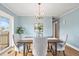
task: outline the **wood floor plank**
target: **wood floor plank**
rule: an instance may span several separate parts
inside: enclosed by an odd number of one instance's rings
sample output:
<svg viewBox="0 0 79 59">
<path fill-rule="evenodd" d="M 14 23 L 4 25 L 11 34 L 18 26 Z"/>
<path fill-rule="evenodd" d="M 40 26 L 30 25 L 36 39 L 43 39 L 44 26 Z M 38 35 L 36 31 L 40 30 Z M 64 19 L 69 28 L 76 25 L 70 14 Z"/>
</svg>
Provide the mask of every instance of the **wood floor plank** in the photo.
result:
<svg viewBox="0 0 79 59">
<path fill-rule="evenodd" d="M 65 50 L 66 56 L 79 56 L 79 51 L 77 51 L 72 48 L 68 46 L 64 47 L 67 48 Z M 63 53 L 64 52 L 57 52 L 57 56 L 64 56 Z M 53 56 L 51 52 L 47 52 L 47 56 Z M 28 56 L 32 56 L 32 53 L 30 52 L 26 55 Z M 22 56 L 24 54 L 21 53 L 19 54 L 16 55 L 18 56 Z"/>
<path fill-rule="evenodd" d="M 72 48 L 68 46 L 64 47 L 66 48 L 65 51 L 66 56 L 79 56 L 79 51 L 77 51 Z M 63 53 L 64 52 L 57 52 L 57 56 L 64 56 Z M 47 54 L 47 56 L 53 56 L 52 53 L 53 52 L 48 51 Z M 21 52 L 19 53 L 18 51 L 17 56 L 23 56 L 23 52 Z M 29 53 L 27 53 L 27 56 L 32 56 L 32 51 L 29 51 Z M 11 53 L 10 57 L 11 56 L 15 55 L 15 53 L 12 55 Z M 15 50 L 13 50 L 14 52 L 15 52 Z M 5 56 L 5 55 L 4 54 L 4 56 Z M 7 55 L 6 54 L 6 56 L 7 56 Z"/>
</svg>

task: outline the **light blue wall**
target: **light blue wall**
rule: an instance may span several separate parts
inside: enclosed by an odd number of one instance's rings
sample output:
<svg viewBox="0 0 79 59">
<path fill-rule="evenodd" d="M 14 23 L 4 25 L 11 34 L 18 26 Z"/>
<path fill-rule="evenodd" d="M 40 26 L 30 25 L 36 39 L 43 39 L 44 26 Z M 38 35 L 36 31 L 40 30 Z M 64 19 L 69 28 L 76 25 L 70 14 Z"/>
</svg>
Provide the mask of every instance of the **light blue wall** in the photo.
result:
<svg viewBox="0 0 79 59">
<path fill-rule="evenodd" d="M 67 42 L 71 45 L 79 49 L 79 9 L 76 10 L 60 18 L 60 38 L 65 39 L 65 35 L 68 34 L 68 41 Z"/>
<path fill-rule="evenodd" d="M 36 22 L 35 17 L 31 16 L 19 16 L 18 19 L 19 25 L 23 26 L 25 29 L 25 34 L 24 32 L 25 36 L 35 36 L 34 27 L 34 23 Z M 44 17 L 44 19 L 42 21 L 44 25 L 44 30 L 43 35 L 46 36 L 52 36 L 52 17 Z"/>
<path fill-rule="evenodd" d="M 1 10 L 13 16 L 14 16 L 14 31 L 16 34 L 16 27 L 20 26 L 20 25 L 24 27 L 26 31 L 25 31 L 24 35 L 27 36 L 34 36 L 35 34 L 34 29 L 35 17 L 29 16 L 18 16 L 8 9 L 1 4 L 0 5 L 0 10 Z M 53 32 L 52 27 L 52 17 L 45 17 L 43 21 L 44 25 L 44 34 L 43 32 L 44 36 L 52 36 L 52 30 Z"/>
</svg>

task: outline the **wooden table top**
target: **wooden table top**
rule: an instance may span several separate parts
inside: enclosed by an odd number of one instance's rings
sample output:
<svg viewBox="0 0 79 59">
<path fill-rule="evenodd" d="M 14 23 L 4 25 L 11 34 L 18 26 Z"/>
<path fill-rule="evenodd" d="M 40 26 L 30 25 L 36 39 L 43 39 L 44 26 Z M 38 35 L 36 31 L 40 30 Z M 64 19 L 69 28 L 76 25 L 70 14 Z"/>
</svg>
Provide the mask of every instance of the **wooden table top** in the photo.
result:
<svg viewBox="0 0 79 59">
<path fill-rule="evenodd" d="M 48 41 L 49 43 L 53 43 L 64 42 L 58 39 L 52 38 L 50 39 L 49 37 Z M 33 39 L 29 39 L 25 40 L 19 40 L 18 43 L 32 43 L 33 41 Z"/>
</svg>

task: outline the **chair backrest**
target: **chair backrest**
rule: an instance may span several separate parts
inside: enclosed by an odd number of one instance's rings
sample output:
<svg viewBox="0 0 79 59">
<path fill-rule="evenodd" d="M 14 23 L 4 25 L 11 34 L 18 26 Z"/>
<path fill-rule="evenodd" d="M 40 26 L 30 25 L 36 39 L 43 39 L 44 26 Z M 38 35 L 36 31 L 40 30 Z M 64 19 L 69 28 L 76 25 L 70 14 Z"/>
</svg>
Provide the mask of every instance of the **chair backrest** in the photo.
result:
<svg viewBox="0 0 79 59">
<path fill-rule="evenodd" d="M 66 43 L 68 38 L 68 34 L 66 34 L 66 38 L 64 42 L 64 46 Z"/>
<path fill-rule="evenodd" d="M 35 39 L 34 37 L 33 44 L 33 55 L 38 56 L 45 56 L 47 53 L 47 39 L 42 37 L 36 37 Z"/>
<path fill-rule="evenodd" d="M 14 44 L 17 45 L 17 43 L 19 40 L 19 35 L 18 34 L 14 34 L 13 37 Z"/>
</svg>

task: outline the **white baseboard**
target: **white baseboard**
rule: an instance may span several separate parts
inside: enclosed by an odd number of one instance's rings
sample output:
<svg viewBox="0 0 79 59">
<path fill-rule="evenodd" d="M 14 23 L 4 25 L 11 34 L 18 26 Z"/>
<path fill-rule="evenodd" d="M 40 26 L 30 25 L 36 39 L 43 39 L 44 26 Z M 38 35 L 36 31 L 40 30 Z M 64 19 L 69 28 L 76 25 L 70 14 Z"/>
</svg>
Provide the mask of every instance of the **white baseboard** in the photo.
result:
<svg viewBox="0 0 79 59">
<path fill-rule="evenodd" d="M 75 47 L 70 44 L 66 43 L 68 44 L 65 44 L 72 48 L 78 51 L 79 51 L 79 49 Z"/>
</svg>

